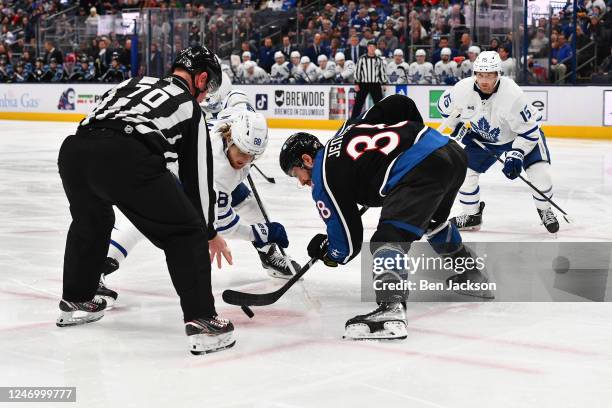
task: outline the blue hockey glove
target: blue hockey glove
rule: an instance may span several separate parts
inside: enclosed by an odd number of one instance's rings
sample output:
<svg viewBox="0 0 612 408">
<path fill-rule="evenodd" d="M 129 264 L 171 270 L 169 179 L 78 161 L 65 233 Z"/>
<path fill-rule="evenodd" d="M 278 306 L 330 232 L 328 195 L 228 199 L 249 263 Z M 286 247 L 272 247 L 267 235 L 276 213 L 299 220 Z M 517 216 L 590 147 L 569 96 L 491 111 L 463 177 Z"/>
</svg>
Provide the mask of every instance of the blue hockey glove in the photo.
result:
<svg viewBox="0 0 612 408">
<path fill-rule="evenodd" d="M 508 151 L 506 154 L 503 170 L 503 172 L 509 179 L 514 180 L 520 175 L 523 163 L 524 153 L 518 149 Z"/>
<path fill-rule="evenodd" d="M 254 236 L 254 244 L 258 249 L 270 244 L 275 243 L 283 248 L 287 248 L 289 244 L 287 234 L 283 225 L 276 222 L 269 223 L 258 223 L 251 226 Z"/>
<path fill-rule="evenodd" d="M 323 261 L 327 266 L 332 267 L 337 267 L 338 263 L 332 260 L 328 257 L 328 239 L 327 235 L 323 234 L 318 234 L 313 237 L 308 245 L 307 250 L 309 256 Z"/>
</svg>

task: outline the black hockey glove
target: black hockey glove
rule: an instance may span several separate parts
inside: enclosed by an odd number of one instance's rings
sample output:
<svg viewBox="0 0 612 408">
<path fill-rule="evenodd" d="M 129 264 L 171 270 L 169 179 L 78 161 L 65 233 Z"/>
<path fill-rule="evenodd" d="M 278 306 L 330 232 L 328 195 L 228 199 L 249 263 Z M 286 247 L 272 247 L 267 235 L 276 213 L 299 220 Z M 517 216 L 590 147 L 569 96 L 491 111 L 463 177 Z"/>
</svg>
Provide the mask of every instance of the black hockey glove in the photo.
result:
<svg viewBox="0 0 612 408">
<path fill-rule="evenodd" d="M 323 261 L 326 266 L 332 267 L 336 267 L 339 265 L 334 261 L 328 257 L 328 242 L 327 235 L 323 234 L 318 234 L 313 237 L 308 245 L 307 250 L 309 256 Z"/>
</svg>

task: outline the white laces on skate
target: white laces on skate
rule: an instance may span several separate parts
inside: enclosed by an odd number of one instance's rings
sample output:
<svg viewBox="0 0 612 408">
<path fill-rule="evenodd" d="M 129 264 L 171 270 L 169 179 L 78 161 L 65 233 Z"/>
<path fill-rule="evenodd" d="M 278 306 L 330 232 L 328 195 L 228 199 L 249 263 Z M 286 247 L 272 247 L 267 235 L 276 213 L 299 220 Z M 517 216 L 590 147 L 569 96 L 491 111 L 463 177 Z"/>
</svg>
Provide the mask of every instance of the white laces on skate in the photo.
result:
<svg viewBox="0 0 612 408">
<path fill-rule="evenodd" d="M 546 210 L 543 210 L 541 215 L 542 221 L 545 225 L 549 225 L 558 222 L 554 213 L 551 208 Z"/>
<path fill-rule="evenodd" d="M 466 225 L 469 219 L 472 215 L 466 214 L 461 214 L 455 217 L 457 227 L 461 228 L 462 227 Z"/>
<path fill-rule="evenodd" d="M 274 266 L 280 268 L 284 268 L 287 266 L 285 258 L 281 256 L 278 252 L 275 251 L 269 258 L 269 262 Z"/>
</svg>

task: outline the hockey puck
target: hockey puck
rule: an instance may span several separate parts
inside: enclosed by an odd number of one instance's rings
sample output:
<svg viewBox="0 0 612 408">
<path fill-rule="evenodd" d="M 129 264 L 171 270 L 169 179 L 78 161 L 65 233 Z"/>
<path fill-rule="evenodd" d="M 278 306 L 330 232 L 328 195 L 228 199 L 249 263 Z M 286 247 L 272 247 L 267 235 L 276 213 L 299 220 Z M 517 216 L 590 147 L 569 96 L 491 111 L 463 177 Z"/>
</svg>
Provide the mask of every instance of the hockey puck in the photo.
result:
<svg viewBox="0 0 612 408">
<path fill-rule="evenodd" d="M 242 305 L 241 308 L 246 315 L 250 318 L 253 318 L 254 316 L 254 312 L 246 305 Z"/>
</svg>

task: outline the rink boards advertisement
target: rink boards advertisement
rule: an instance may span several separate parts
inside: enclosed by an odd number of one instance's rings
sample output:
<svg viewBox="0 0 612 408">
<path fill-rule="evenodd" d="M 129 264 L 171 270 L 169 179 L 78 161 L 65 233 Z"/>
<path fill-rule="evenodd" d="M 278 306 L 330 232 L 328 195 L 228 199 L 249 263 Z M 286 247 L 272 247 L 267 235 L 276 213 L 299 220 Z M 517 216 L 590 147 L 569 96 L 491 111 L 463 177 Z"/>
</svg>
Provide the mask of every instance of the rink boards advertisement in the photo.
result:
<svg viewBox="0 0 612 408">
<path fill-rule="evenodd" d="M 270 85 L 236 85 L 248 95 L 256 110 L 267 118 L 271 127 L 336 130 L 351 115 L 356 93 L 352 85 Z M 543 128 L 548 136 L 612 139 L 612 88 L 597 86 L 573 87 L 523 87 L 528 103 L 542 115 Z M 101 84 L 0 84 L 0 119 L 77 121 L 94 108 L 104 93 L 113 85 Z M 388 85 L 384 87 L 384 95 L 399 94 L 407 95 L 415 101 L 427 123 L 433 127 L 442 120 L 436 108 L 437 102 L 447 86 Z M 373 103 L 368 96 L 365 110 Z"/>
</svg>

